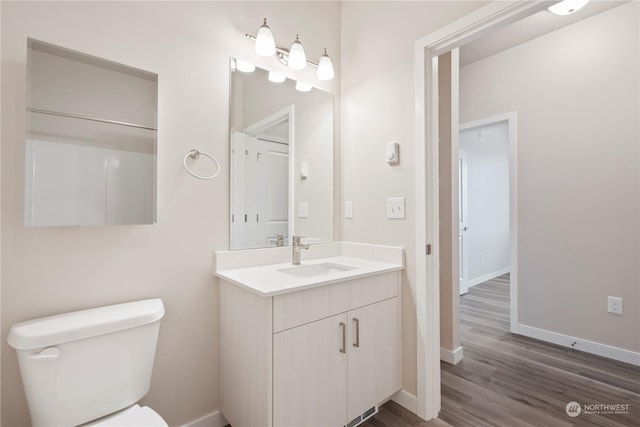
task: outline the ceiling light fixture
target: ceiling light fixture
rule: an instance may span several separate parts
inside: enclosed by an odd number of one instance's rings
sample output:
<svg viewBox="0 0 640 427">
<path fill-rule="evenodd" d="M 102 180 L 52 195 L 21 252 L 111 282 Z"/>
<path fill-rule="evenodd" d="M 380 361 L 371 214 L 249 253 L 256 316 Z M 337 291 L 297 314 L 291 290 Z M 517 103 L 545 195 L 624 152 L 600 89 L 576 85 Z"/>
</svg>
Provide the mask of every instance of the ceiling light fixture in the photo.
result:
<svg viewBox="0 0 640 427">
<path fill-rule="evenodd" d="M 291 69 L 296 70 L 304 69 L 308 64 L 317 68 L 317 78 L 320 80 L 331 80 L 334 76 L 334 71 L 332 62 L 325 49 L 317 64 L 307 59 L 304 49 L 298 35 L 289 49 L 277 47 L 270 29 L 267 24 L 267 20 L 265 17 L 263 23 L 256 36 L 245 34 L 246 37 L 255 41 L 255 52 L 262 56 L 270 56 L 275 55 L 280 61 Z"/>
<path fill-rule="evenodd" d="M 587 4 L 589 0 L 564 0 L 549 7 L 548 10 L 553 13 L 557 15 L 568 15 L 573 13 L 581 9 Z"/>
</svg>

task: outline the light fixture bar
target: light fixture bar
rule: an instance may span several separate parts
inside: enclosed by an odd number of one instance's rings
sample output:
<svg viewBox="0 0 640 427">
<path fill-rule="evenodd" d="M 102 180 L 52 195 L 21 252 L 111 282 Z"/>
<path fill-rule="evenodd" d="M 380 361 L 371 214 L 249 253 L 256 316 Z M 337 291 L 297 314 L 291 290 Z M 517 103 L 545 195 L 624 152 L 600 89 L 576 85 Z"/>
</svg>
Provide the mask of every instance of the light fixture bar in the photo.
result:
<svg viewBox="0 0 640 427">
<path fill-rule="evenodd" d="M 289 55 L 289 51 L 287 49 L 276 46 L 275 48 L 278 55 L 276 56 L 281 57 L 287 56 Z M 250 34 L 246 33 L 245 36 L 250 39 L 254 41 L 256 40 L 256 37 Z M 307 63 L 317 68 L 318 68 L 319 65 L 307 59 Z"/>
</svg>

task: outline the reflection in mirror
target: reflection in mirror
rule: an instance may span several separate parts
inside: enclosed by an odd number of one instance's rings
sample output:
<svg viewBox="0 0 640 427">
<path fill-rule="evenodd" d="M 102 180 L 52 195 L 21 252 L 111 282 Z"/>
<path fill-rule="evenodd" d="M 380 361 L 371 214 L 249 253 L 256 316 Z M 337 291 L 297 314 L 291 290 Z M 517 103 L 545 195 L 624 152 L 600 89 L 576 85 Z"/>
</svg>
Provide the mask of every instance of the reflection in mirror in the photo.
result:
<svg viewBox="0 0 640 427">
<path fill-rule="evenodd" d="M 152 224 L 156 219 L 156 147 L 157 75 L 144 71 L 29 38 L 27 64 L 27 123 L 25 149 L 25 226 Z"/>
<path fill-rule="evenodd" d="M 315 88 L 307 92 L 296 91 L 296 82 L 288 79 L 277 82 L 274 74 L 260 68 L 236 66 L 236 60 L 231 59 L 230 136 L 231 149 L 230 214 L 230 249 L 260 248 L 290 243 L 292 234 L 306 236 L 311 242 L 332 241 L 333 233 L 333 95 Z"/>
</svg>

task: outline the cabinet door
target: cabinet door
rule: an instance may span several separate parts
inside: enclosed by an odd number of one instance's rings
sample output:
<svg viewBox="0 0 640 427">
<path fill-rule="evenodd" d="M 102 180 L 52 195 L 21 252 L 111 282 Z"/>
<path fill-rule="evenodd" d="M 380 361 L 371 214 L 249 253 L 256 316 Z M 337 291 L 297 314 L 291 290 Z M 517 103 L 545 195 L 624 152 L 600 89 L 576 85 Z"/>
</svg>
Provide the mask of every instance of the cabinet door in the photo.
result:
<svg viewBox="0 0 640 427">
<path fill-rule="evenodd" d="M 396 297 L 354 310 L 348 312 L 349 337 L 348 348 L 349 355 L 348 390 L 348 421 L 351 421 L 375 405 L 388 398 L 394 393 L 400 389 L 400 331 L 398 298 Z"/>
<path fill-rule="evenodd" d="M 294 426 L 333 427 L 345 425 L 347 409 L 347 354 L 348 350 L 347 331 L 347 315 L 345 313 L 280 332 L 273 335 L 273 394 L 273 426 Z"/>
</svg>

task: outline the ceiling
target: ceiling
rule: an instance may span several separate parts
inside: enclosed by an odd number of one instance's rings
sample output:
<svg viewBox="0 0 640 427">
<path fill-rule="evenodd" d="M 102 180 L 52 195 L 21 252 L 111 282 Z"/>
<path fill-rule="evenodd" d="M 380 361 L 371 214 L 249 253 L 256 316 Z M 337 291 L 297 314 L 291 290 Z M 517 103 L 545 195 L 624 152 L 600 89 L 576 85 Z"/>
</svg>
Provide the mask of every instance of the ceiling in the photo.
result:
<svg viewBox="0 0 640 427">
<path fill-rule="evenodd" d="M 559 16 L 545 10 L 539 12 L 487 35 L 460 48 L 460 66 L 464 66 L 503 51 L 561 28 L 626 3 L 628 1 L 608 1 L 604 0 L 596 1 L 592 0 L 580 10 L 570 15 Z"/>
</svg>

